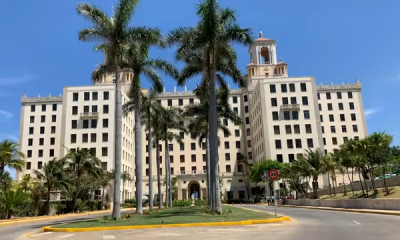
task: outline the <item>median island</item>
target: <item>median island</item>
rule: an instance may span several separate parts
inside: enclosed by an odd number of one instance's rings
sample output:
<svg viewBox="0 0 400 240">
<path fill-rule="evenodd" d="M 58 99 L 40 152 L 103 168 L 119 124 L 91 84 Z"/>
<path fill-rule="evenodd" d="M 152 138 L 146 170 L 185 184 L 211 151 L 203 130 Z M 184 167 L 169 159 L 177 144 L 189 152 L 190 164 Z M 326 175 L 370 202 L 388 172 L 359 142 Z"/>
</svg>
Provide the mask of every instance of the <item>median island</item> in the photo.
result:
<svg viewBox="0 0 400 240">
<path fill-rule="evenodd" d="M 102 218 L 85 221 L 64 224 L 53 226 L 51 228 L 89 228 L 112 227 L 124 226 L 155 225 L 180 224 L 199 223 L 224 222 L 234 222 L 250 220 L 262 220 L 274 218 L 274 215 L 266 213 L 253 211 L 229 206 L 223 206 L 223 213 L 219 215 L 210 213 L 204 206 L 189 206 L 187 207 L 176 207 L 159 210 L 145 211 L 143 215 L 131 214 L 128 215 L 124 213 L 122 214 L 122 218 L 118 220 L 114 220 L 109 216 L 105 216 Z"/>
</svg>

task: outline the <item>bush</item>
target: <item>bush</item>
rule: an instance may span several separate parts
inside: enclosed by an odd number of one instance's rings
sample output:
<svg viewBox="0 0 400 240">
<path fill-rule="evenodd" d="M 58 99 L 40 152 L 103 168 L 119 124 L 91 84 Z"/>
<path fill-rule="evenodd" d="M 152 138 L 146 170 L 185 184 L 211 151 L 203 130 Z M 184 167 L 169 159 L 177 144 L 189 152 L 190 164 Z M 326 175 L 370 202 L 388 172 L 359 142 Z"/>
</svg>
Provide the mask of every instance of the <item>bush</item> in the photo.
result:
<svg viewBox="0 0 400 240">
<path fill-rule="evenodd" d="M 203 206 L 207 204 L 208 203 L 204 200 L 200 199 L 196 199 L 195 201 L 195 205 L 198 206 Z"/>
<path fill-rule="evenodd" d="M 189 200 L 175 200 L 172 205 L 174 206 L 172 207 L 182 207 L 191 206 L 192 202 Z"/>
</svg>

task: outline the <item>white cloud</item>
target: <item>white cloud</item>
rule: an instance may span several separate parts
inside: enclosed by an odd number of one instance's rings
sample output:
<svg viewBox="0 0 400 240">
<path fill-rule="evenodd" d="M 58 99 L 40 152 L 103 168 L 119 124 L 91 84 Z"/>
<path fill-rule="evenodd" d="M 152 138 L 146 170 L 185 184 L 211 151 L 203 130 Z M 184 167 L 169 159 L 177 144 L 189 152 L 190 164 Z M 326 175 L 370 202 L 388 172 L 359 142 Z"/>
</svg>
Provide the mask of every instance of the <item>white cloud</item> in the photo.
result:
<svg viewBox="0 0 400 240">
<path fill-rule="evenodd" d="M 0 118 L 1 116 L 7 118 L 11 118 L 15 115 L 14 114 L 8 111 L 0 109 Z"/>
<path fill-rule="evenodd" d="M 366 109 L 364 112 L 366 118 L 368 118 L 377 113 L 379 111 L 376 109 L 372 108 L 370 109 Z"/>
<path fill-rule="evenodd" d="M 9 140 L 17 142 L 19 142 L 19 140 L 18 136 L 13 134 L 7 133 L 0 133 L 0 140 Z"/>
<path fill-rule="evenodd" d="M 34 77 L 35 76 L 27 74 L 29 75 L 14 76 L 12 77 L 0 77 L 0 86 L 11 86 L 21 84 L 31 80 L 34 78 Z"/>
</svg>

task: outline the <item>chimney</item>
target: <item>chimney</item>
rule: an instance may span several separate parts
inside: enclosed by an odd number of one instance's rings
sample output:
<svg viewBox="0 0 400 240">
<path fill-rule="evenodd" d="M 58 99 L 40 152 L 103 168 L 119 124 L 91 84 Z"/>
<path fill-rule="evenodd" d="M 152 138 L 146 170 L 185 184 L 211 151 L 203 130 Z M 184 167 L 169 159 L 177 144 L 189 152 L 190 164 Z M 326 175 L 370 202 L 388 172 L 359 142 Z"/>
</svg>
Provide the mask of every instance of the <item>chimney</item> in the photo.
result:
<svg viewBox="0 0 400 240">
<path fill-rule="evenodd" d="M 262 38 L 263 38 L 263 34 L 261 30 L 259 33 L 259 37 Z"/>
</svg>

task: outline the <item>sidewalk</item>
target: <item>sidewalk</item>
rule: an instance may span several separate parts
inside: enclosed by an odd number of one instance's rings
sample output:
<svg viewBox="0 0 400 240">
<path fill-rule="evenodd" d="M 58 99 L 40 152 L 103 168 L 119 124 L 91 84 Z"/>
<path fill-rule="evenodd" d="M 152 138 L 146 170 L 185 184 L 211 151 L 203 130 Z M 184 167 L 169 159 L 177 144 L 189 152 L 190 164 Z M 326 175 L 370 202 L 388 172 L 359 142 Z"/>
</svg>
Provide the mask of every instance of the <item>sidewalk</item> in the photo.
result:
<svg viewBox="0 0 400 240">
<path fill-rule="evenodd" d="M 390 210 L 385 210 L 365 209 L 352 209 L 340 208 L 322 207 L 306 206 L 286 205 L 277 205 L 277 207 L 281 207 L 298 208 L 312 209 L 321 210 L 335 211 L 346 212 L 361 213 L 378 214 L 389 215 L 400 216 L 400 211 Z"/>
</svg>

